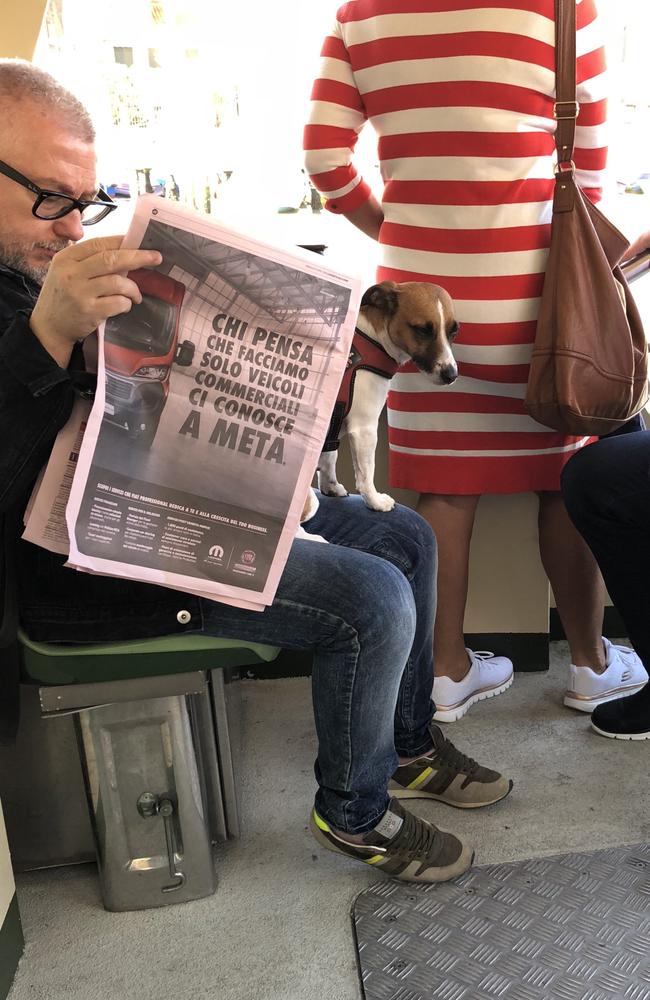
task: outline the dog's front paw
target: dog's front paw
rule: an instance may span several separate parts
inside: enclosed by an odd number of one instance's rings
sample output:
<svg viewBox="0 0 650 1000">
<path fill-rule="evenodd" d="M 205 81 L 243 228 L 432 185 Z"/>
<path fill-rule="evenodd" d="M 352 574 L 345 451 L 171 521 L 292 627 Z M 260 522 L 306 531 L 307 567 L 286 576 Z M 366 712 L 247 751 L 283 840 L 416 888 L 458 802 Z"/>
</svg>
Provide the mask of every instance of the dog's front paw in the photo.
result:
<svg viewBox="0 0 650 1000">
<path fill-rule="evenodd" d="M 364 503 L 371 509 L 386 512 L 391 511 L 395 505 L 395 500 L 389 494 L 377 493 L 376 492 L 371 494 L 363 494 Z"/>
<path fill-rule="evenodd" d="M 336 482 L 331 484 L 323 485 L 321 482 L 320 491 L 325 495 L 331 497 L 346 497 L 350 495 L 342 484 Z"/>
</svg>

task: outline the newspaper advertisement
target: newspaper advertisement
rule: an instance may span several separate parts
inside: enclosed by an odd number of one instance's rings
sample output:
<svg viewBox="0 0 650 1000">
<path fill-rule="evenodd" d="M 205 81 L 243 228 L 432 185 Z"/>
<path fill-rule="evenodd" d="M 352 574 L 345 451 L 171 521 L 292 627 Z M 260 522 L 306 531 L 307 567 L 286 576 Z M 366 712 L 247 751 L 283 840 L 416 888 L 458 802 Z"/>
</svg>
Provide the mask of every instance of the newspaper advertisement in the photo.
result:
<svg viewBox="0 0 650 1000">
<path fill-rule="evenodd" d="M 69 565 L 81 570 L 148 581 L 259 610 L 272 602 L 312 480 L 350 348 L 361 293 L 359 279 L 331 270 L 319 256 L 270 247 L 157 197 L 141 197 L 123 246 L 157 249 L 163 255 L 161 266 L 129 273 L 142 292 L 142 303 L 107 321 L 99 332 L 98 388 L 79 453 L 66 514 L 70 545 Z"/>
<path fill-rule="evenodd" d="M 70 547 L 66 518 L 66 511 L 81 446 L 91 408 L 90 401 L 76 398 L 70 418 L 58 434 L 48 463 L 39 476 L 24 514 L 25 529 L 22 537 L 26 540 L 61 555 L 68 556 Z"/>
<path fill-rule="evenodd" d="M 77 396 L 69 419 L 56 437 L 48 463 L 38 477 L 24 513 L 24 539 L 58 554 L 68 556 L 70 547 L 66 518 L 66 510 L 79 453 L 92 405 L 88 398 Z M 86 372 L 96 373 L 98 365 L 98 343 L 96 334 L 91 334 L 83 342 L 83 352 Z"/>
</svg>

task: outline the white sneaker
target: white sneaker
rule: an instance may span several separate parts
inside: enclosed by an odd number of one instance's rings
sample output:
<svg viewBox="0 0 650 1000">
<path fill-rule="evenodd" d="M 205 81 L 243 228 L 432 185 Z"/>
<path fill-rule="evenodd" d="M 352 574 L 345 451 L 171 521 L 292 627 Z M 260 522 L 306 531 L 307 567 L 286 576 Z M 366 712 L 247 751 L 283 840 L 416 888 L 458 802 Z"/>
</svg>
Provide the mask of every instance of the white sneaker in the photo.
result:
<svg viewBox="0 0 650 1000">
<path fill-rule="evenodd" d="M 590 714 L 600 704 L 637 691 L 647 683 L 648 675 L 641 661 L 633 649 L 623 646 L 614 645 L 603 636 L 603 641 L 606 657 L 606 669 L 599 675 L 589 667 L 570 664 L 567 689 L 564 698 L 564 705 Z"/>
<path fill-rule="evenodd" d="M 503 656 L 497 656 L 490 652 L 466 649 L 470 662 L 470 669 L 464 678 L 457 682 L 445 676 L 434 677 L 433 698 L 436 708 L 434 720 L 440 722 L 453 722 L 463 717 L 474 703 L 500 694 L 508 689 L 513 681 L 513 665 L 511 660 Z"/>
</svg>

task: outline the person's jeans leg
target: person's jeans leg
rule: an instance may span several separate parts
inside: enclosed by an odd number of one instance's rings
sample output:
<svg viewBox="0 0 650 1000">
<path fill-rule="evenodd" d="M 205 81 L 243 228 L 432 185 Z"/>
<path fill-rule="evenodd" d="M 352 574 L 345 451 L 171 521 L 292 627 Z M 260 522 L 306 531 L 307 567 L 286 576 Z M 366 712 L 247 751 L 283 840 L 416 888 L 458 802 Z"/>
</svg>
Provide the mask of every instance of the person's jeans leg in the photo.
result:
<svg viewBox="0 0 650 1000">
<path fill-rule="evenodd" d="M 641 431 L 604 439 L 581 450 L 566 466 L 562 478 L 562 490 L 569 515 L 589 545 L 599 565 L 610 595 L 626 626 L 630 640 L 646 668 L 650 670 L 650 581 L 648 575 L 650 560 L 650 431 Z"/>
<path fill-rule="evenodd" d="M 319 813 L 334 827 L 354 834 L 372 828 L 388 805 L 387 784 L 397 765 L 394 736 L 395 708 L 405 663 L 409 663 L 409 698 L 419 693 L 417 665 L 425 658 L 426 630 L 417 630 L 415 593 L 428 620 L 431 637 L 432 611 L 424 587 L 425 563 L 433 580 L 436 547 L 427 525 L 419 542 L 420 518 L 403 509 L 388 514 L 369 512 L 356 498 L 323 500 L 322 508 L 307 528 L 335 541 L 337 535 L 347 541 L 342 545 L 295 540 L 273 606 L 258 614 L 208 601 L 203 602 L 205 632 L 223 636 L 242 637 L 295 649 L 314 649 L 313 694 L 319 749 L 316 770 L 319 787 L 316 802 Z M 422 726 L 412 753 L 431 748 L 426 727 L 432 713 L 424 684 L 425 709 L 405 707 L 398 728 L 408 738 L 411 721 Z M 428 646 L 429 674 L 432 649 Z M 416 637 L 423 649 L 416 652 Z M 406 744 L 399 752 L 411 752 Z"/>
<path fill-rule="evenodd" d="M 358 495 L 342 498 L 321 497 L 318 513 L 304 526 L 307 531 L 320 534 L 339 545 L 373 553 L 397 567 L 409 583 L 412 592 L 416 615 L 415 633 L 401 681 L 395 716 L 395 747 L 401 757 L 414 757 L 431 749 L 432 745 L 429 729 L 435 708 L 432 699 L 433 675 L 433 633 L 436 609 L 437 549 L 435 537 L 428 523 L 410 508 L 398 505 L 389 514 L 369 510 Z M 391 628 L 400 629 L 399 619 L 392 613 L 385 624 Z"/>
</svg>

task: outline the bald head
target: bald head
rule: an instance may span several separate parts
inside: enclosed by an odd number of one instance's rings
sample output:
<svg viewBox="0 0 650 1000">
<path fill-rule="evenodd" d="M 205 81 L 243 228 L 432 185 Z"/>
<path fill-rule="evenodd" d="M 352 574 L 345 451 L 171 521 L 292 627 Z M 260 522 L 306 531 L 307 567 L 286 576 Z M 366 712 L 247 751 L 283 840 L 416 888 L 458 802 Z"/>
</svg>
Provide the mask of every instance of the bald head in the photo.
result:
<svg viewBox="0 0 650 1000">
<path fill-rule="evenodd" d="M 28 62 L 16 59 L 0 59 L 0 157 L 5 147 L 10 144 L 15 133 L 15 127 L 22 117 L 25 106 L 39 113 L 42 118 L 56 120 L 60 128 L 73 138 L 91 145 L 95 138 L 95 129 L 88 113 L 81 102 L 48 73 Z"/>
</svg>

